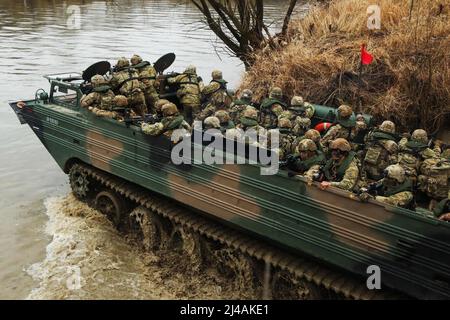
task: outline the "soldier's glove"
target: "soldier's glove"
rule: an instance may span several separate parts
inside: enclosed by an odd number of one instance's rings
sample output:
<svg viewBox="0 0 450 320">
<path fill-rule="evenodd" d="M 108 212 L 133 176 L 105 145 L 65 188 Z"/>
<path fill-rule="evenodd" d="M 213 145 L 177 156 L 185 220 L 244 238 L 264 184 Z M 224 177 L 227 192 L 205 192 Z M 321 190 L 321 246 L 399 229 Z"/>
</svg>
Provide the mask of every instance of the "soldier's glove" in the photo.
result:
<svg viewBox="0 0 450 320">
<path fill-rule="evenodd" d="M 371 199 L 374 198 L 367 192 L 363 192 L 359 194 L 359 198 L 361 201 L 362 202 L 367 202 Z"/>
<path fill-rule="evenodd" d="M 450 222 L 450 213 L 448 213 L 441 215 L 439 218 L 439 220 L 443 221 Z"/>
</svg>

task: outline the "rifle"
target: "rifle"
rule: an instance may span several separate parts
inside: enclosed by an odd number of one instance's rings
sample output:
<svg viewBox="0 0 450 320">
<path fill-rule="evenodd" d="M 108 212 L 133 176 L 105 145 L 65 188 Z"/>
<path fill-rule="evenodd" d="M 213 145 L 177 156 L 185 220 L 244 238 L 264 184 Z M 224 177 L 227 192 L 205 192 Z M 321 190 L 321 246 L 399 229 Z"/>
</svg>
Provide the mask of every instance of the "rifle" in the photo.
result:
<svg viewBox="0 0 450 320">
<path fill-rule="evenodd" d="M 363 193 L 367 193 L 373 196 L 376 196 L 380 194 L 383 188 L 383 184 L 381 183 L 372 183 L 366 188 L 360 188 L 358 192 L 358 195 L 360 195 Z"/>
<path fill-rule="evenodd" d="M 152 124 L 154 124 L 161 121 L 160 115 L 159 117 L 157 114 L 146 114 L 144 118 L 144 122 Z"/>
</svg>

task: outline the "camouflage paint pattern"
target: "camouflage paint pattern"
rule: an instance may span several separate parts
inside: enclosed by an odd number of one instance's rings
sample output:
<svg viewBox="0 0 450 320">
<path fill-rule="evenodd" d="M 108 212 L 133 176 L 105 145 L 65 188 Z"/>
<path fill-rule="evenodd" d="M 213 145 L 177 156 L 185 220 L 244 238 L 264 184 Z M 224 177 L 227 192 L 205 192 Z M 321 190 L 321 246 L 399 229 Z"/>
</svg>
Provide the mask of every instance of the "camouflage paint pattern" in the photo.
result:
<svg viewBox="0 0 450 320">
<path fill-rule="evenodd" d="M 410 211 L 373 201 L 362 203 L 350 192 L 334 188 L 319 190 L 318 185 L 298 177 L 289 177 L 284 170 L 273 176 L 261 176 L 259 165 L 213 165 L 197 164 L 174 166 L 170 160 L 172 144 L 165 136 L 153 137 L 143 134 L 140 128 L 107 118 L 100 118 L 80 107 L 78 102 L 73 106 L 56 105 L 51 97 L 49 103 L 26 101 L 27 106 L 19 111 L 16 103 L 10 103 L 13 108 L 30 126 L 62 169 L 67 173 L 73 162 L 83 162 L 135 183 L 202 212 L 244 232 L 300 255 L 306 255 L 321 262 L 360 276 L 363 284 L 367 278 L 367 266 L 377 265 L 381 268 L 383 285 L 419 298 L 450 298 L 450 254 L 448 247 L 450 240 L 450 224 Z M 193 145 L 193 151 L 202 149 L 201 145 Z"/>
</svg>

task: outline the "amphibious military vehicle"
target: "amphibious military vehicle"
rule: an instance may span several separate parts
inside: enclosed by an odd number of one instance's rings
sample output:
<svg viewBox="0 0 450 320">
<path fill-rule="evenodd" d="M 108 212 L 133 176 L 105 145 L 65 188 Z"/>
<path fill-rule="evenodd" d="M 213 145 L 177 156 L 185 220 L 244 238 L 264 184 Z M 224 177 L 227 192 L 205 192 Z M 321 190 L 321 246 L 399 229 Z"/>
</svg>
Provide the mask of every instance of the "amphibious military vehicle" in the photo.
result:
<svg viewBox="0 0 450 320">
<path fill-rule="evenodd" d="M 119 121 L 98 117 L 80 106 L 80 99 L 86 90 L 87 73 L 83 74 L 70 74 L 46 76 L 50 83 L 49 94 L 40 89 L 32 100 L 9 103 L 23 124 L 28 124 L 61 168 L 69 177 L 74 194 L 82 200 L 91 200 L 116 223 L 128 218 L 135 222 L 144 236 L 146 247 L 155 250 L 172 248 L 171 243 L 177 242 L 181 251 L 186 249 L 193 264 L 200 268 L 206 252 L 222 258 L 222 262 L 232 268 L 232 261 L 237 261 L 241 269 L 236 274 L 258 280 L 258 266 L 273 271 L 271 280 L 260 280 L 274 289 L 282 278 L 297 279 L 291 283 L 308 289 L 306 298 L 321 298 L 324 291 L 336 293 L 338 297 L 357 299 L 397 298 L 450 299 L 450 224 L 412 211 L 370 201 L 363 204 L 354 194 L 333 188 L 321 191 L 316 183 L 309 183 L 298 176 L 291 177 L 284 169 L 273 175 L 261 175 L 260 164 L 193 164 L 174 165 L 171 160 L 171 152 L 174 145 L 166 136 L 152 137 L 144 134 L 134 121 Z M 334 117 L 334 109 L 317 105 L 316 121 Z M 373 288 L 370 284 L 378 269 L 381 282 L 381 289 Z M 207 146 L 194 141 L 191 146 L 193 152 L 203 152 Z M 103 64 L 106 73 L 109 65 Z"/>
</svg>

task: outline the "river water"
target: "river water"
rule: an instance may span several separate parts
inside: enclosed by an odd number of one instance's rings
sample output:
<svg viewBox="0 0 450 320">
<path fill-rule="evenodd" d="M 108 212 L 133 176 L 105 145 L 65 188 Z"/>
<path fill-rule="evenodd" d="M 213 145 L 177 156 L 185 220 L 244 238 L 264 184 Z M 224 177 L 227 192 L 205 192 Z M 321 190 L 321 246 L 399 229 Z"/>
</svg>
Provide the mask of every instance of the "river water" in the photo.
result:
<svg viewBox="0 0 450 320">
<path fill-rule="evenodd" d="M 225 293 L 221 286 L 207 281 L 187 280 L 177 274 L 167 280 L 161 275 L 154 258 L 139 252 L 118 235 L 101 216 L 71 198 L 66 177 L 32 132 L 28 126 L 21 126 L 7 104 L 8 100 L 31 99 L 39 88 L 48 89 L 48 82 L 41 77 L 46 74 L 79 71 L 100 60 L 109 60 L 112 64 L 121 56 L 131 57 L 135 52 L 152 62 L 167 52 L 174 52 L 178 58 L 169 70 L 180 71 L 190 63 L 197 65 L 198 72 L 205 80 L 209 79 L 211 70 L 219 67 L 232 88 L 237 86 L 244 70 L 240 61 L 225 54 L 216 38 L 203 24 L 201 15 L 189 1 L 165 0 L 83 1 L 31 0 L 16 1 L 0 0 L 0 216 L 0 299 L 123 298 L 153 299 L 168 298 L 206 298 L 239 297 Z M 288 1 L 266 1 L 266 19 L 273 22 L 270 28 L 279 29 Z M 297 13 L 303 12 L 307 7 L 299 6 Z"/>
</svg>

